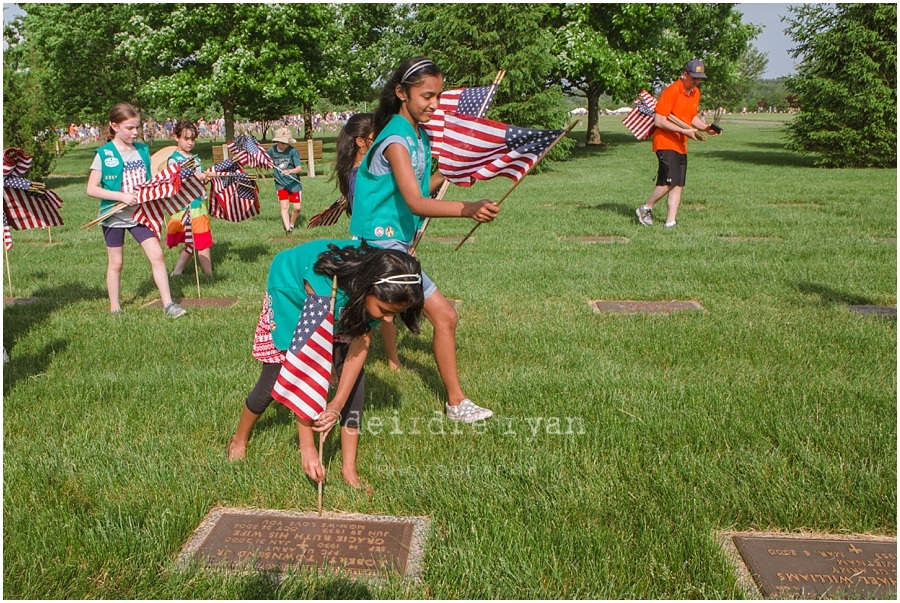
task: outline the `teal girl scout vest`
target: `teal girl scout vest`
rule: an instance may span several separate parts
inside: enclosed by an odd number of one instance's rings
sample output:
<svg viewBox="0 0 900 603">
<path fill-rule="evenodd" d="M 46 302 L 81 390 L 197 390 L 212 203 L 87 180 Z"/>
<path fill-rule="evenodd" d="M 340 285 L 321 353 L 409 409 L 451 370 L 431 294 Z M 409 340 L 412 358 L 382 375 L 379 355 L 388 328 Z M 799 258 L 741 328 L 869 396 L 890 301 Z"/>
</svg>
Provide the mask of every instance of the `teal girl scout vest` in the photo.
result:
<svg viewBox="0 0 900 603">
<path fill-rule="evenodd" d="M 122 187 L 123 160 L 114 143 L 112 141 L 99 148 L 95 152 L 101 158 L 101 188 L 114 191 L 121 191 Z M 149 148 L 146 144 L 135 142 L 134 145 L 144 163 L 148 181 L 151 176 L 151 165 Z M 117 201 L 107 200 L 100 200 L 100 214 L 116 205 Z"/>
</svg>

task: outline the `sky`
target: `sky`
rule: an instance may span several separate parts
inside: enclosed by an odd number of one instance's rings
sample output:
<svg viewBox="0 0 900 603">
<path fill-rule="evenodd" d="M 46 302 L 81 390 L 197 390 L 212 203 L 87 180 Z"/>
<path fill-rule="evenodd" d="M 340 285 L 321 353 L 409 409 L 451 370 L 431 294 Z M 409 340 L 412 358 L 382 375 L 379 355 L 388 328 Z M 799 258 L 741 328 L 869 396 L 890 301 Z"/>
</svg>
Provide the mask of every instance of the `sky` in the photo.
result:
<svg viewBox="0 0 900 603">
<path fill-rule="evenodd" d="M 763 78 L 774 78 L 796 73 L 792 59 L 787 51 L 794 45 L 783 32 L 785 24 L 780 21 L 780 17 L 789 15 L 787 4 L 752 3 L 741 3 L 735 8 L 743 14 L 743 23 L 752 23 L 764 26 L 763 31 L 754 42 L 757 49 L 766 54 L 769 61 L 767 69 L 763 74 Z M 15 3 L 3 3 L 3 19 L 4 23 L 23 13 Z"/>
</svg>

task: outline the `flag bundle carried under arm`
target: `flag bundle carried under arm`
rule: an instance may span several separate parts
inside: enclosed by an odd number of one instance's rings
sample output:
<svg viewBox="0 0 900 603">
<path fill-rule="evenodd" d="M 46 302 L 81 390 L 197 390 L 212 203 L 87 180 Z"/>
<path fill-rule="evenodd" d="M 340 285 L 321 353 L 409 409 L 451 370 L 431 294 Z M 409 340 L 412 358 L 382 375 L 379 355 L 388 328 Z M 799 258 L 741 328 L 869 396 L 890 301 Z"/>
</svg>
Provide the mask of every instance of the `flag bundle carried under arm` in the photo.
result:
<svg viewBox="0 0 900 603">
<path fill-rule="evenodd" d="M 316 421 L 326 405 L 329 382 L 332 366 L 333 336 L 333 320 L 330 297 L 308 294 L 289 349 L 272 392 L 272 397 L 283 403 L 302 419 Z"/>
<path fill-rule="evenodd" d="M 16 230 L 26 230 L 36 228 L 44 228 L 63 225 L 63 221 L 58 211 L 63 202 L 53 191 L 19 176 L 10 176 L 3 179 L 4 213 L 7 218 L 9 226 Z M 36 188 L 43 192 L 34 192 Z"/>
<path fill-rule="evenodd" d="M 3 213 L 3 239 L 5 248 L 8 252 L 13 246 L 11 234 L 8 222 L 5 211 Z"/>
<path fill-rule="evenodd" d="M 433 115 L 430 121 L 421 124 L 428 134 L 431 142 L 431 152 L 434 157 L 439 157 L 444 138 L 445 114 L 452 112 L 463 115 L 478 116 L 483 116 L 492 102 L 497 89 L 496 85 L 462 88 L 445 91 L 441 94 L 439 106 Z"/>
<path fill-rule="evenodd" d="M 235 137 L 233 141 L 227 144 L 228 152 L 235 160 L 239 164 L 243 167 L 274 168 L 274 162 L 252 135 L 242 134 Z"/>
<path fill-rule="evenodd" d="M 475 180 L 486 180 L 498 176 L 504 176 L 516 181 L 522 178 L 556 140 L 564 134 L 564 130 L 539 130 L 519 127 L 481 118 L 448 113 L 445 117 L 444 140 L 439 162 L 439 170 L 452 183 L 465 187 L 471 186 Z"/>
<path fill-rule="evenodd" d="M 212 171 L 216 177 L 212 180 L 210 206 L 209 213 L 214 217 L 232 222 L 239 222 L 259 214 L 260 208 L 258 197 L 258 190 L 254 181 L 242 170 L 240 165 L 231 158 L 227 158 L 215 165 Z"/>
<path fill-rule="evenodd" d="M 657 104 L 656 98 L 643 89 L 635 100 L 635 106 L 623 121 L 626 127 L 635 135 L 638 140 L 643 140 L 649 138 L 655 129 L 654 120 L 654 110 Z"/>
<path fill-rule="evenodd" d="M 33 157 L 27 155 L 19 148 L 11 147 L 3 150 L 3 176 L 21 176 L 29 169 L 32 162 Z"/>
</svg>

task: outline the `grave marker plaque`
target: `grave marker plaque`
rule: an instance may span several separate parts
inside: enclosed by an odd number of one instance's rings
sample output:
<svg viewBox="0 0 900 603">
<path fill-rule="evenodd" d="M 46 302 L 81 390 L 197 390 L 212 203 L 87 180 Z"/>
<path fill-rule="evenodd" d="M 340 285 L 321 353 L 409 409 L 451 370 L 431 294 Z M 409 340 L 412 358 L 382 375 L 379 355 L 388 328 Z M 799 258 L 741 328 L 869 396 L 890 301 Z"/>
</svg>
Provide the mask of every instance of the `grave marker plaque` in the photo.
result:
<svg viewBox="0 0 900 603">
<path fill-rule="evenodd" d="M 420 571 L 424 539 L 428 524 L 428 518 L 416 517 L 411 518 L 336 514 L 320 516 L 314 513 L 219 508 L 211 512 L 185 546 L 177 563 L 184 567 L 192 562 L 198 565 L 240 572 L 251 567 L 275 569 L 282 573 L 293 567 L 340 570 L 351 577 L 382 576 L 391 573 L 416 580 Z"/>
<path fill-rule="evenodd" d="M 855 538 L 823 538 L 767 535 L 763 536 L 735 534 L 732 539 L 749 572 L 765 598 L 875 598 L 880 599 L 897 598 L 897 539 L 863 537 Z"/>
<path fill-rule="evenodd" d="M 697 311 L 702 312 L 706 310 L 702 305 L 694 301 L 667 301 L 663 302 L 643 301 L 608 301 L 599 300 L 590 302 L 591 307 L 595 312 L 602 313 L 606 312 L 619 313 L 660 313 L 667 314 L 677 311 Z"/>
<path fill-rule="evenodd" d="M 862 315 L 875 315 L 879 316 L 892 317 L 896 318 L 897 314 L 896 306 L 885 306 L 863 305 L 846 305 L 847 308 L 852 311 Z"/>
<path fill-rule="evenodd" d="M 195 307 L 211 307 L 226 308 L 235 304 L 239 298 L 181 298 L 179 299 L 173 298 L 173 301 L 186 308 Z M 149 308 L 163 308 L 161 300 L 157 299 L 141 306 L 142 309 Z"/>
</svg>

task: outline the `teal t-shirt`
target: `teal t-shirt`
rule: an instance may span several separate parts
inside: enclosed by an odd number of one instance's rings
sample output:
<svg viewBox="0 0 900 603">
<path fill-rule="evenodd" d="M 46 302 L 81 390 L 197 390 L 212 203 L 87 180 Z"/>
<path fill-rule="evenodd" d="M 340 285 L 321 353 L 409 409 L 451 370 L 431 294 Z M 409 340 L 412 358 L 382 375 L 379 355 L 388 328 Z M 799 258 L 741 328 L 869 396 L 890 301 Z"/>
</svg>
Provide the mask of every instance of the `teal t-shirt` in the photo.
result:
<svg viewBox="0 0 900 603">
<path fill-rule="evenodd" d="M 398 137 L 402 139 L 410 155 L 410 160 L 418 179 L 422 196 L 427 197 L 430 193 L 431 155 L 429 139 L 423 131 L 416 131 L 406 119 L 399 115 L 395 115 L 376 138 L 359 167 L 357 175 L 354 204 L 350 225 L 350 233 L 360 238 L 370 240 L 381 240 L 396 239 L 407 243 L 412 241 L 422 220 L 411 212 L 401 194 L 393 172 L 380 173 L 374 164 L 377 154 L 383 153 L 382 142 L 389 137 Z"/>
<path fill-rule="evenodd" d="M 280 170 L 288 170 L 301 166 L 301 160 L 297 149 L 290 145 L 283 153 L 278 151 L 277 143 L 267 149 L 267 153 L 273 161 L 274 166 L 279 169 L 274 170 L 274 177 L 277 188 L 286 190 L 290 193 L 296 192 L 302 190 L 299 174 L 293 174 L 285 175 Z"/>
<path fill-rule="evenodd" d="M 272 311 L 270 322 L 271 333 L 275 347 L 282 351 L 288 349 L 305 303 L 307 295 L 304 284 L 304 280 L 309 283 L 317 295 L 331 296 L 332 278 L 314 273 L 313 267 L 321 253 L 327 251 L 330 243 L 342 248 L 360 246 L 362 241 L 321 239 L 313 241 L 278 253 L 272 261 L 267 279 L 267 291 L 269 298 L 269 306 Z M 336 331 L 340 316 L 340 312 L 348 302 L 347 294 L 338 287 L 335 301 L 334 322 Z M 370 328 L 379 322 L 370 323 Z"/>
</svg>

